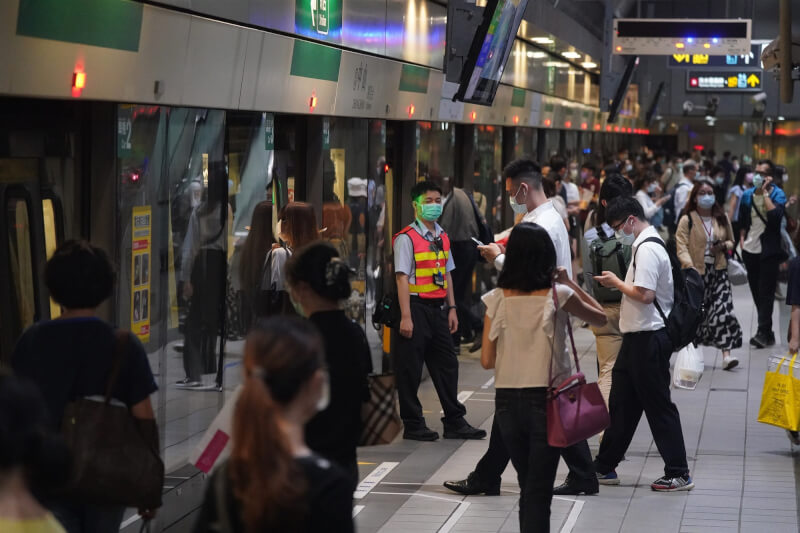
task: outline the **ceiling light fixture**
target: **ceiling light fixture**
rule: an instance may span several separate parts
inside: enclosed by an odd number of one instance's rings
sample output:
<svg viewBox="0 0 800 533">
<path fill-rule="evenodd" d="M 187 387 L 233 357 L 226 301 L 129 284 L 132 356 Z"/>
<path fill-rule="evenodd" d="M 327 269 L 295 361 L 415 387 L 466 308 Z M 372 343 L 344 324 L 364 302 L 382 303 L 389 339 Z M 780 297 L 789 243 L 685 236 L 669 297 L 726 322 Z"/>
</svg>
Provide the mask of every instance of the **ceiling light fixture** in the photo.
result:
<svg viewBox="0 0 800 533">
<path fill-rule="evenodd" d="M 566 52 L 562 52 L 562 56 L 563 56 L 570 59 L 579 59 L 582 55 L 578 53 L 573 51 L 564 51 Z"/>
<path fill-rule="evenodd" d="M 587 61 L 582 63 L 582 66 L 587 69 L 593 69 L 597 67 L 597 64 L 593 62 L 589 61 Z"/>
</svg>

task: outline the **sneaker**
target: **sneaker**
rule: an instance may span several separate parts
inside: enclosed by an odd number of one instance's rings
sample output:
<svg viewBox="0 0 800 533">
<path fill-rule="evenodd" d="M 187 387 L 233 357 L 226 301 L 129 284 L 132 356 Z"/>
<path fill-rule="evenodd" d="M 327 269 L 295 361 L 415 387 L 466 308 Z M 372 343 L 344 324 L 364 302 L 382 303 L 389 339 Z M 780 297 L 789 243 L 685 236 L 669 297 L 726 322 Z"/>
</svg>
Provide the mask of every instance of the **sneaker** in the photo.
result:
<svg viewBox="0 0 800 533">
<path fill-rule="evenodd" d="M 620 480 L 616 472 L 613 470 L 605 474 L 597 473 L 598 483 L 602 485 L 620 485 Z"/>
<path fill-rule="evenodd" d="M 658 479 L 651 484 L 651 489 L 655 491 L 663 492 L 688 491 L 695 487 L 690 475 L 686 474 L 682 476 L 672 477 L 664 476 Z"/>
<path fill-rule="evenodd" d="M 796 431 L 787 430 L 787 435 L 790 441 L 793 445 L 797 445 L 800 446 L 800 433 Z"/>
<path fill-rule="evenodd" d="M 201 386 L 204 384 L 200 381 L 186 379 L 176 383 L 176 388 L 185 389 L 193 389 Z"/>
<path fill-rule="evenodd" d="M 726 356 L 723 356 L 723 370 L 730 370 L 737 366 L 739 362 L 735 356 L 730 355 Z"/>
<path fill-rule="evenodd" d="M 756 335 L 751 338 L 749 342 L 751 346 L 759 349 L 764 348 L 768 345 L 769 340 L 767 335 L 759 331 Z M 773 343 L 774 345 L 774 338 Z"/>
</svg>

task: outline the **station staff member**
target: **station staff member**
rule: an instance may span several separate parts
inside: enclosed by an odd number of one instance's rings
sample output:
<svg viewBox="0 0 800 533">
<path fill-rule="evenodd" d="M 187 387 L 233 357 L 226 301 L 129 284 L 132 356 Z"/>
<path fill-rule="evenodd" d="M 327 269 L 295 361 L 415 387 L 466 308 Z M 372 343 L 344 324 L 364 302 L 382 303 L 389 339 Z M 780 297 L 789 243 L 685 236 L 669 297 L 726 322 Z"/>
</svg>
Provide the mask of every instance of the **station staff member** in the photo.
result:
<svg viewBox="0 0 800 533">
<path fill-rule="evenodd" d="M 451 335 L 457 330 L 458 325 L 451 273 L 455 269 L 448 236 L 436 222 L 442 211 L 442 189 L 433 182 L 423 181 L 415 185 L 411 191 L 416 220 L 393 237 L 393 245 L 398 296 L 401 317 L 394 366 L 405 439 L 431 441 L 439 439 L 439 434 L 427 427 L 417 393 L 422 374 L 423 361 L 427 366 L 444 412 L 444 438 L 465 439 L 480 439 L 486 437 L 486 432 L 469 425 L 464 418 L 467 409 L 457 399 L 458 366 Z"/>
</svg>

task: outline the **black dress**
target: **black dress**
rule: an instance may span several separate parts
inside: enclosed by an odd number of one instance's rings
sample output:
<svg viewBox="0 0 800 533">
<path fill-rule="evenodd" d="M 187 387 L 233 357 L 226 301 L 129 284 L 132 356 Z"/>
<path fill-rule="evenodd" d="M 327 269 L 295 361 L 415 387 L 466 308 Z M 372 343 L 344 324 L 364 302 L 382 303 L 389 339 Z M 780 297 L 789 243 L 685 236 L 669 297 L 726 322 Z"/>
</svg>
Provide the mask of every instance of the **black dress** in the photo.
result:
<svg viewBox="0 0 800 533">
<path fill-rule="evenodd" d="M 361 418 L 362 403 L 369 398 L 367 376 L 372 370 L 370 351 L 365 334 L 360 326 L 348 318 L 342 310 L 313 313 L 309 318 L 322 334 L 330 380 L 330 404 L 327 409 L 317 414 L 306 426 L 305 435 L 308 446 L 317 453 L 341 466 L 351 478 L 354 489 L 358 479 L 356 451 L 362 427 Z"/>
<path fill-rule="evenodd" d="M 343 533 L 355 532 L 352 517 L 352 488 L 349 480 L 342 470 L 327 460 L 315 455 L 295 459 L 306 479 L 307 485 L 305 521 L 301 529 L 297 529 L 292 533 L 316 533 L 320 532 Z M 192 533 L 245 533 L 245 528 L 239 503 L 233 493 L 232 487 L 226 478 L 220 479 L 227 471 L 227 463 L 216 470 L 208 481 L 203 502 Z M 277 532 L 284 533 L 286 528 L 277 524 L 276 527 L 262 530 L 263 533 Z M 219 502 L 224 502 L 225 509 L 220 509 Z"/>
</svg>

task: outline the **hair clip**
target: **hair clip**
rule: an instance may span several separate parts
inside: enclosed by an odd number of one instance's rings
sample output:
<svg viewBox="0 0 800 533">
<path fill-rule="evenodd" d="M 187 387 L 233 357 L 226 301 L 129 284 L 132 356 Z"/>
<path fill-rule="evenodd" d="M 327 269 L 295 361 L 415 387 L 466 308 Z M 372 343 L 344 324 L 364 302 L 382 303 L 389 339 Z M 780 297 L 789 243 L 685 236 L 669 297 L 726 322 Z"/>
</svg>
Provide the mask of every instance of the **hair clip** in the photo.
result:
<svg viewBox="0 0 800 533">
<path fill-rule="evenodd" d="M 333 257 L 326 266 L 325 281 L 326 286 L 333 286 L 344 271 L 350 276 L 356 272 L 348 266 L 341 258 Z"/>
</svg>

